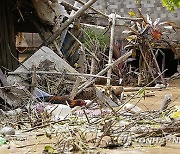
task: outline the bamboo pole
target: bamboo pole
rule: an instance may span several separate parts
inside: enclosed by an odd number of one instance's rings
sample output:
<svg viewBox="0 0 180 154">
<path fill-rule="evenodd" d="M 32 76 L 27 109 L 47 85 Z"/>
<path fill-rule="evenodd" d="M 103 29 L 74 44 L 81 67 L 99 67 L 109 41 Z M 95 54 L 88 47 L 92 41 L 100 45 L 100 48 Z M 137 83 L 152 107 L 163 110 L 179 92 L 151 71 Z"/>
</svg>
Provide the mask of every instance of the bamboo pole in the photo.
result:
<svg viewBox="0 0 180 154">
<path fill-rule="evenodd" d="M 109 56 L 108 65 L 111 65 L 112 61 L 113 52 L 114 38 L 115 30 L 116 18 L 116 14 L 112 14 L 112 16 L 111 23 L 112 21 L 111 28 L 111 32 L 110 43 Z M 110 68 L 107 73 L 107 77 L 111 78 L 112 68 Z M 110 79 L 107 79 L 107 86 L 110 86 Z"/>
<path fill-rule="evenodd" d="M 83 6 L 72 16 L 64 23 L 63 23 L 59 29 L 55 31 L 52 35 L 41 44 L 40 47 L 49 45 L 51 43 L 67 28 L 74 20 L 76 18 L 77 18 L 85 11 L 93 4 L 98 0 L 90 0 Z"/>
<path fill-rule="evenodd" d="M 76 73 L 67 73 L 66 71 L 65 75 L 79 76 L 88 77 L 103 78 L 107 79 L 108 77 L 96 75 L 90 74 Z M 36 71 L 36 74 L 50 74 L 57 75 L 61 75 L 64 73 L 60 72 L 56 72 L 44 71 Z M 22 71 L 20 72 L 8 72 L 9 75 L 16 75 L 29 74 L 33 74 L 33 71 Z"/>
</svg>

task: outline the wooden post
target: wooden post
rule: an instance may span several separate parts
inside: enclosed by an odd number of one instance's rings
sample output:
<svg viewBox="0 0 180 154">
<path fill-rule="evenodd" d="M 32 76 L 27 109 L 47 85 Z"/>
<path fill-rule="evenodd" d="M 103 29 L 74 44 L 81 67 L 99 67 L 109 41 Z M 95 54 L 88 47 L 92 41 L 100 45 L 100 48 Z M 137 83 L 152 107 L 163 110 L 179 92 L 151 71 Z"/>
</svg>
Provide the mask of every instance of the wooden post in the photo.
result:
<svg viewBox="0 0 180 154">
<path fill-rule="evenodd" d="M 111 32 L 110 45 L 109 54 L 109 58 L 108 65 L 111 65 L 112 61 L 113 52 L 114 38 L 115 27 L 116 21 L 116 14 L 112 14 Z M 112 68 L 111 68 L 108 70 L 107 77 L 111 78 Z M 110 86 L 110 80 L 112 79 L 107 79 L 107 86 Z"/>
</svg>

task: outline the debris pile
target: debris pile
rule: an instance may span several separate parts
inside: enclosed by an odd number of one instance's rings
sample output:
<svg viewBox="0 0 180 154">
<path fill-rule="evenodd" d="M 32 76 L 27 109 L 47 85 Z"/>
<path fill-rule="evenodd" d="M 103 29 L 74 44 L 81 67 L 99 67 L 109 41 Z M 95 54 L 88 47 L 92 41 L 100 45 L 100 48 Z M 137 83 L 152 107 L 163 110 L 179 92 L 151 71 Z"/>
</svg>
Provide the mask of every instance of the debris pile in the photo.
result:
<svg viewBox="0 0 180 154">
<path fill-rule="evenodd" d="M 60 153 L 80 151 L 95 151 L 101 148 L 123 148 L 135 146 L 151 146 L 156 145 L 165 146 L 168 141 L 178 137 L 180 128 L 179 113 L 179 106 L 169 107 L 172 98 L 172 94 L 166 94 L 161 106 L 158 110 L 145 110 L 140 107 L 139 103 L 143 98 L 156 96 L 153 92 L 147 93 L 147 90 L 160 90 L 167 88 L 168 85 L 164 77 L 166 70 L 163 62 L 161 70 L 156 57 L 157 52 L 164 53 L 155 45 L 163 37 L 159 27 L 164 24 L 168 25 L 170 23 L 159 23 L 159 18 L 153 23 L 149 16 L 145 17 L 139 9 L 139 16 L 131 12 L 131 17 L 122 17 L 116 14 L 107 15 L 93 8 L 92 5 L 97 0 L 90 0 L 86 3 L 76 0 L 82 5 L 81 9 L 64 1 L 41 1 L 31 0 L 34 8 L 41 22 L 46 24 L 51 27 L 51 30 L 39 29 L 42 40 L 44 41 L 37 51 L 23 63 L 13 72 L 7 72 L 6 76 L 0 68 L 0 108 L 1 120 L 0 124 L 1 130 L 0 146 L 11 141 L 14 136 L 22 136 L 27 137 L 29 132 L 37 132 L 45 137 L 56 140 L 52 144 L 44 147 L 44 153 Z M 115 43 L 115 30 L 117 20 L 126 20 L 131 21 L 130 25 L 125 24 L 128 30 L 122 33 L 127 33 L 127 44 L 121 51 Z M 81 23 L 80 17 L 93 16 L 85 12 L 88 9 L 95 12 L 95 16 L 101 16 L 109 22 L 110 32 L 110 38 L 105 27 Z M 124 85 L 137 85 L 142 87 L 136 87 L 128 88 Z M 107 85 L 96 85 L 106 81 Z M 138 61 L 138 65 L 133 65 L 134 61 Z M 153 139 L 161 137 L 158 142 Z M 27 147 L 22 145 L 17 148 Z M 131 100 L 137 100 L 133 104 Z M 131 95 L 126 93 L 131 91 Z M 72 10 L 76 11 L 74 14 Z"/>
</svg>

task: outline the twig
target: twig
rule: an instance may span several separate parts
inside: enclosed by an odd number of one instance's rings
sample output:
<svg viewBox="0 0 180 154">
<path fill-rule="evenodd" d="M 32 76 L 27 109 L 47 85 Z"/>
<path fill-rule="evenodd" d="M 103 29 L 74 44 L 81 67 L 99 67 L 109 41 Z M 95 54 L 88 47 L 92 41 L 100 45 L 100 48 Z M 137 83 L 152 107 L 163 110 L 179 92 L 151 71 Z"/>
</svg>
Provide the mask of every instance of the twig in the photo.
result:
<svg viewBox="0 0 180 154">
<path fill-rule="evenodd" d="M 154 81 L 155 76 L 154 78 L 154 76 L 152 70 L 147 61 L 144 54 L 140 45 L 139 44 L 139 48 L 142 56 L 145 62 L 145 63 L 147 66 L 151 75 Z M 156 81 L 155 82 L 156 84 Z"/>
<path fill-rule="evenodd" d="M 164 85 L 166 85 L 165 79 L 164 79 L 160 69 L 158 63 L 156 59 L 156 57 L 151 46 L 149 41 L 147 40 L 148 45 L 151 53 L 155 62 L 157 69 L 160 74 L 161 79 Z"/>
<path fill-rule="evenodd" d="M 50 122 L 47 124 L 39 126 L 34 127 L 30 129 L 23 131 L 23 134 L 25 132 L 29 132 L 37 129 L 46 127 L 52 124 L 52 125 L 60 122 L 67 121 L 69 120 L 67 119 L 63 119 L 65 120 L 61 120 L 54 122 Z"/>
<path fill-rule="evenodd" d="M 30 144 L 26 145 L 18 146 L 15 148 L 23 148 L 36 145 L 35 142 L 34 144 Z M 53 143 L 48 142 L 46 143 L 38 143 L 42 145 L 43 144 L 55 144 Z"/>
<path fill-rule="evenodd" d="M 35 87 L 36 87 L 37 82 L 37 78 L 36 74 L 37 76 L 36 71 L 36 67 L 37 66 L 33 65 L 33 69 L 32 78 L 31 88 L 30 89 L 32 95 L 34 92 Z"/>
<path fill-rule="evenodd" d="M 83 113 L 84 113 L 87 120 L 90 125 L 90 121 L 84 109 L 83 108 Z"/>
</svg>

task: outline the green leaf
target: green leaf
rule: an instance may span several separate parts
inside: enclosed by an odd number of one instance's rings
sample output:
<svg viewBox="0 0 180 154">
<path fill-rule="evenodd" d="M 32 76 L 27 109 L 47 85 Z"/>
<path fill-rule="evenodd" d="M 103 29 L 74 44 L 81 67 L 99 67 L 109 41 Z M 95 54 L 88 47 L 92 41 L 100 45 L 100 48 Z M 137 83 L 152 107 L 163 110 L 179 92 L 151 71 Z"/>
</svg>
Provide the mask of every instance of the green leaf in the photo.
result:
<svg viewBox="0 0 180 154">
<path fill-rule="evenodd" d="M 180 111 L 176 111 L 178 112 L 173 112 L 171 116 L 171 118 L 175 119 L 180 117 Z"/>
<path fill-rule="evenodd" d="M 45 146 L 44 149 L 44 151 L 49 153 L 50 154 L 54 154 L 54 150 L 55 151 L 51 146 Z"/>
<path fill-rule="evenodd" d="M 173 11 L 176 9 L 174 8 L 179 8 L 180 6 L 180 1 L 178 0 L 162 0 L 162 5 L 168 8 L 169 10 Z"/>
<path fill-rule="evenodd" d="M 0 145 L 6 144 L 6 140 L 4 138 L 0 137 Z"/>
<path fill-rule="evenodd" d="M 146 94 L 145 93 L 145 89 L 147 88 L 143 88 L 139 90 L 138 95 Z"/>
</svg>

